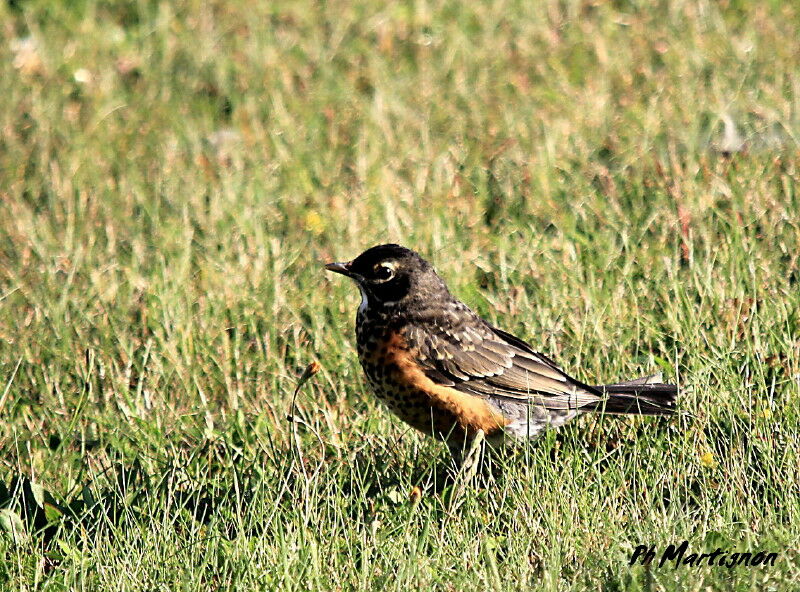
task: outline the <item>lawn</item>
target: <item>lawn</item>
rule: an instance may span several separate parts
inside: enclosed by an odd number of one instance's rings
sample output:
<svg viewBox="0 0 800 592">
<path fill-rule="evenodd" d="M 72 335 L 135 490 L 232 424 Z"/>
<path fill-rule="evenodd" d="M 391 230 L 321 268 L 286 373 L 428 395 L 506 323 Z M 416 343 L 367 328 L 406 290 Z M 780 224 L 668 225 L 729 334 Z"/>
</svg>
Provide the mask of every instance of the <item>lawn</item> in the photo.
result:
<svg viewBox="0 0 800 592">
<path fill-rule="evenodd" d="M 0 6 L 0 587 L 9 590 L 790 590 L 800 578 L 800 9 L 792 2 L 587 0 L 370 2 L 362 0 L 290 1 L 10 0 Z M 360 296 L 351 283 L 321 271 L 325 261 L 346 259 L 379 242 L 401 242 L 432 260 L 455 294 L 492 322 L 530 341 L 585 383 L 612 382 L 658 371 L 681 385 L 680 414 L 670 419 L 587 417 L 545 437 L 466 486 L 441 481 L 448 461 L 444 447 L 415 433 L 386 413 L 367 389 L 355 356 L 353 322 Z M 628 565 L 639 544 L 661 551 L 686 539 L 692 553 L 777 552 L 773 566 Z M 305 368 L 314 362 L 321 370 L 292 395 Z"/>
</svg>

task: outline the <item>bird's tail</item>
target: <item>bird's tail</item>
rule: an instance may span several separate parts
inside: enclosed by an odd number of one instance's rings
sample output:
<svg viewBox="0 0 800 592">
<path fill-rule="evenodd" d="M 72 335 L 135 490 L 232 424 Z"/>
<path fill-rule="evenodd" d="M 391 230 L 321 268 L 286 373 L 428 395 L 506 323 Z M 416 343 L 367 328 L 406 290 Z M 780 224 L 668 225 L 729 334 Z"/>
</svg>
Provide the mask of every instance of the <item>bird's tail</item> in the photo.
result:
<svg viewBox="0 0 800 592">
<path fill-rule="evenodd" d="M 606 397 L 594 404 L 591 409 L 595 411 L 613 414 L 659 415 L 672 415 L 675 411 L 675 405 L 679 388 L 675 385 L 661 383 L 662 377 L 659 373 L 653 375 L 629 381 L 594 387 Z"/>
</svg>

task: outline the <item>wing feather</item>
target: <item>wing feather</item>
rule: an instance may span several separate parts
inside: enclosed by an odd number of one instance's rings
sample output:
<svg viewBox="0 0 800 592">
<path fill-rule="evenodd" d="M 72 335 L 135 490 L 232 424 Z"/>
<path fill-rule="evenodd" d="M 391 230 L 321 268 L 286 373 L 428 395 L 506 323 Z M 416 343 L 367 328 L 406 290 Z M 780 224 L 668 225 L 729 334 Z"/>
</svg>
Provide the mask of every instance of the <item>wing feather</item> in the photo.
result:
<svg viewBox="0 0 800 592">
<path fill-rule="evenodd" d="M 418 353 L 418 361 L 430 378 L 438 383 L 481 397 L 490 396 L 531 403 L 552 409 L 573 409 L 595 402 L 602 397 L 598 391 L 569 377 L 550 359 L 532 349 L 530 345 L 512 335 L 488 325 L 476 316 L 470 326 L 445 330 L 429 324 L 414 326 L 407 334 L 410 344 Z"/>
</svg>

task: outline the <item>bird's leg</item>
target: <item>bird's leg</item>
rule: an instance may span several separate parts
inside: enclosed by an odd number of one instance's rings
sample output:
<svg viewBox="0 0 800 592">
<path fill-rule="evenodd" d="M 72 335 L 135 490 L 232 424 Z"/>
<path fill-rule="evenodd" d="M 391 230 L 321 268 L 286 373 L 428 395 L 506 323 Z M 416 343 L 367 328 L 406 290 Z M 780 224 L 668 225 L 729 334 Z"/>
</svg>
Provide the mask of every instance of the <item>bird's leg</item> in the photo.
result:
<svg viewBox="0 0 800 592">
<path fill-rule="evenodd" d="M 455 442 L 447 443 L 457 471 L 456 480 L 467 482 L 474 478 L 478 471 L 483 457 L 486 444 L 484 430 L 479 430 L 473 435 L 469 436 L 463 441 L 459 443 Z"/>
</svg>

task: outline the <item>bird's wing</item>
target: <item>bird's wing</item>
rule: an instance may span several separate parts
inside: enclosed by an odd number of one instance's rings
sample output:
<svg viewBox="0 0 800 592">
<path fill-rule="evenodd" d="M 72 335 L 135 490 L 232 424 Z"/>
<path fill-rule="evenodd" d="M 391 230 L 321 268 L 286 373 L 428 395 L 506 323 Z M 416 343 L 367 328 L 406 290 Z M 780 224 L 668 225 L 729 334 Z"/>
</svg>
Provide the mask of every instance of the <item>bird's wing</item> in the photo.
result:
<svg viewBox="0 0 800 592">
<path fill-rule="evenodd" d="M 417 353 L 419 363 L 428 377 L 439 384 L 481 397 L 491 396 L 524 402 L 530 402 L 550 409 L 572 409 L 596 402 L 603 397 L 596 390 L 569 377 L 550 359 L 534 350 L 526 342 L 481 321 L 461 326 L 457 329 L 448 329 L 427 324 L 411 326 L 407 332 L 407 339 Z"/>
</svg>

